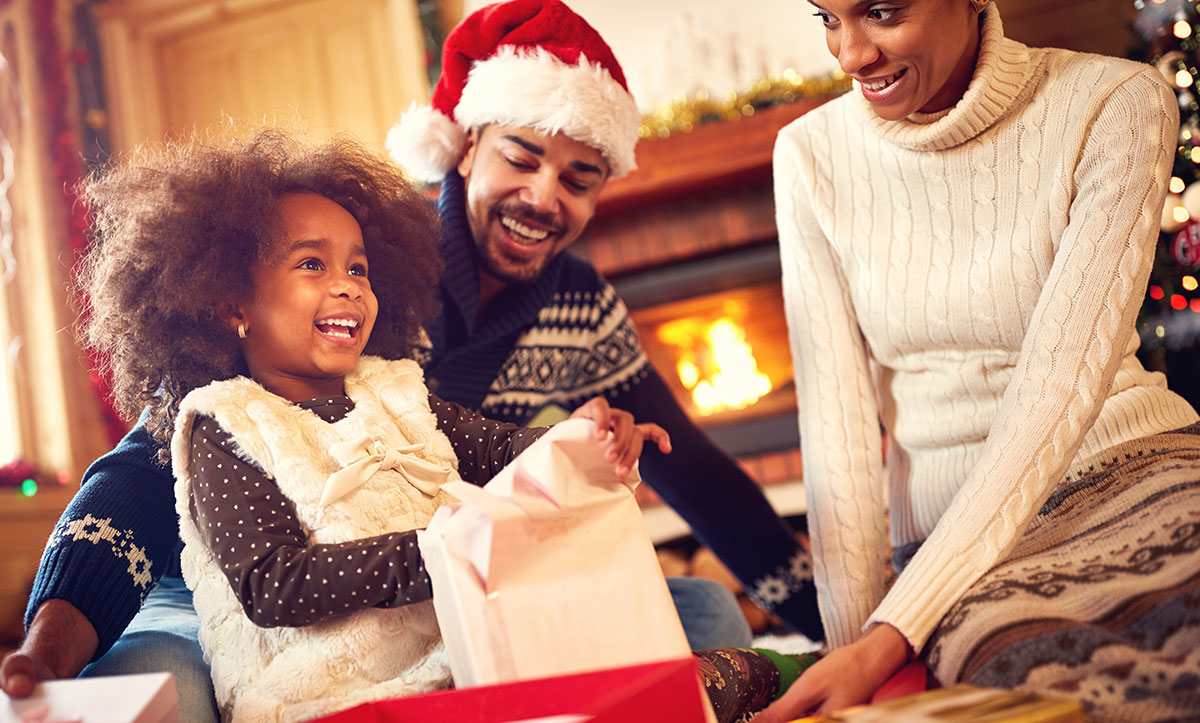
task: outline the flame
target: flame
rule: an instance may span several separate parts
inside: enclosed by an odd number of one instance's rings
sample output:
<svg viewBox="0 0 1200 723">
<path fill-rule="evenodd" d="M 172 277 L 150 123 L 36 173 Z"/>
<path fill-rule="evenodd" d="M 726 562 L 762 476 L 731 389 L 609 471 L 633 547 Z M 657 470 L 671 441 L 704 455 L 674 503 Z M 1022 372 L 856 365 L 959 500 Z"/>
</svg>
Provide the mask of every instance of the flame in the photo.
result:
<svg viewBox="0 0 1200 723">
<path fill-rule="evenodd" d="M 691 391 L 694 402 L 702 414 L 707 415 L 726 409 L 740 409 L 752 404 L 771 390 L 772 384 L 768 376 L 759 370 L 751 347 L 747 342 L 744 330 L 728 317 L 721 317 L 697 335 L 694 323 L 686 330 L 668 324 L 660 329 L 660 339 L 683 349 L 676 370 L 682 384 Z"/>
</svg>

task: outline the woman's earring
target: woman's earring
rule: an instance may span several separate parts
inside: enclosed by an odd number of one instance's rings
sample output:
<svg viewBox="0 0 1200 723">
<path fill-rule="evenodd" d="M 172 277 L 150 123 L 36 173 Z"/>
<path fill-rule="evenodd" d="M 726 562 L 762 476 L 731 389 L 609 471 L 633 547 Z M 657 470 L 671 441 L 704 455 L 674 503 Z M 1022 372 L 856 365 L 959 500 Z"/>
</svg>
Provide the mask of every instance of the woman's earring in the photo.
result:
<svg viewBox="0 0 1200 723">
<path fill-rule="evenodd" d="M 237 332 L 240 339 L 247 339 L 248 333 L 244 322 L 239 321 L 238 326 Z"/>
<path fill-rule="evenodd" d="M 981 12 L 990 4 L 991 0 L 970 0 L 976 12 Z"/>
</svg>

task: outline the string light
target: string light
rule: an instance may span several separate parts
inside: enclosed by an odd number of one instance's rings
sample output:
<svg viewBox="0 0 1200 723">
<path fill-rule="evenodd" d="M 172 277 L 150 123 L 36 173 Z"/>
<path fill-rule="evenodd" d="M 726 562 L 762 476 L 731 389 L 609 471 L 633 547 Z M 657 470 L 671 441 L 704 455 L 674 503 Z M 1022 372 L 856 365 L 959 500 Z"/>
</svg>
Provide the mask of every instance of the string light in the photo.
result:
<svg viewBox="0 0 1200 723">
<path fill-rule="evenodd" d="M 1190 36 L 1192 31 L 1190 24 L 1185 20 L 1178 20 L 1173 27 L 1174 36 L 1180 39 L 1184 39 Z"/>
<path fill-rule="evenodd" d="M 1182 286 L 1187 291 L 1195 291 L 1200 285 L 1195 277 L 1191 275 L 1187 275 L 1182 278 Z"/>
<path fill-rule="evenodd" d="M 1177 223 L 1185 223 L 1189 221 L 1191 217 L 1190 214 L 1186 208 L 1182 206 L 1175 206 L 1172 212 L 1172 216 Z"/>
<path fill-rule="evenodd" d="M 1171 177 L 1170 182 L 1169 189 L 1172 194 L 1181 194 L 1185 189 L 1185 183 L 1180 177 Z"/>
<path fill-rule="evenodd" d="M 28 478 L 21 483 L 20 490 L 21 494 L 25 497 L 32 497 L 37 493 L 38 487 L 36 480 Z"/>
<path fill-rule="evenodd" d="M 1193 76 L 1185 69 L 1180 69 L 1175 76 L 1175 84 L 1180 88 L 1185 88 L 1191 86 L 1194 81 Z"/>
</svg>

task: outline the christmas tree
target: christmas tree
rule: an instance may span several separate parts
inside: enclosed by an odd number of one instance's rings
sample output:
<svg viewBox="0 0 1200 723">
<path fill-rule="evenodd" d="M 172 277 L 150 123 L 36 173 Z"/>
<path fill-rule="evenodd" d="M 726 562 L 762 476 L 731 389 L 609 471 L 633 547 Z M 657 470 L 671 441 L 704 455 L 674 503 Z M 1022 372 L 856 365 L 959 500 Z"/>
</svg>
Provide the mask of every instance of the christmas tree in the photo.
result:
<svg viewBox="0 0 1200 723">
<path fill-rule="evenodd" d="M 1138 329 L 1142 342 L 1141 357 L 1147 367 L 1167 373 L 1170 387 L 1200 407 L 1200 356 L 1196 352 L 1200 336 L 1200 154 L 1200 87 L 1200 11 L 1195 0 L 1135 0 L 1135 28 L 1145 43 L 1134 55 L 1155 65 L 1175 91 L 1180 109 L 1180 129 L 1169 192 L 1162 214 L 1160 238 Z"/>
</svg>

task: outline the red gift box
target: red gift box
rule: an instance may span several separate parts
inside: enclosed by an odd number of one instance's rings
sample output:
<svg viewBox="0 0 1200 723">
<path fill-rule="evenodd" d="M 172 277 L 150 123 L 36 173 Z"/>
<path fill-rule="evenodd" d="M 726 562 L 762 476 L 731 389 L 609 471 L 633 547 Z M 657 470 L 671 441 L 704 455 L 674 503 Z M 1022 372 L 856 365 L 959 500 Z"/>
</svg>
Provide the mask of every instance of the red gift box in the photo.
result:
<svg viewBox="0 0 1200 723">
<path fill-rule="evenodd" d="M 586 721 L 590 723 L 699 723 L 706 720 L 707 702 L 704 698 L 694 659 L 688 658 L 576 674 L 439 692 L 364 704 L 321 719 L 321 723 L 425 723 L 431 721 L 458 721 L 474 723 L 513 723 L 553 717 L 557 721 Z"/>
</svg>

